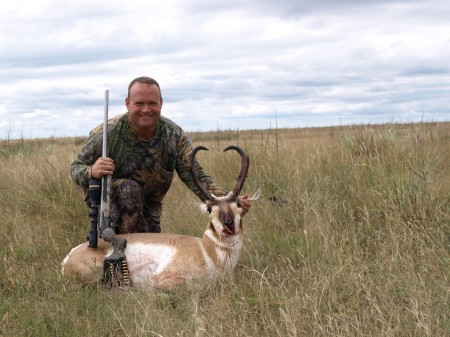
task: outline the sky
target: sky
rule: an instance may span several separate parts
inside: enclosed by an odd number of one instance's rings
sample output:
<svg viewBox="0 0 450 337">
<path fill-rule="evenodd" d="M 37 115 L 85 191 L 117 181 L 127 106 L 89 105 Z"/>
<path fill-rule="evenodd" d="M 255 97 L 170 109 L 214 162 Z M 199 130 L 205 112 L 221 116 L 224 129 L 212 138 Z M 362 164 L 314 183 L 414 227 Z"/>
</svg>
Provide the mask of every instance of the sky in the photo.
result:
<svg viewBox="0 0 450 337">
<path fill-rule="evenodd" d="M 450 1 L 444 0 L 226 0 L 127 0 L 100 1 L 96 0 L 17 0 L 0 2 L 0 139 L 87 136 L 90 130 L 102 123 L 104 115 L 104 91 L 109 90 L 109 117 L 126 112 L 124 103 L 129 82 L 140 75 L 154 77 L 160 84 L 164 101 L 162 113 L 188 131 L 233 130 L 385 123 L 450 121 Z"/>
</svg>

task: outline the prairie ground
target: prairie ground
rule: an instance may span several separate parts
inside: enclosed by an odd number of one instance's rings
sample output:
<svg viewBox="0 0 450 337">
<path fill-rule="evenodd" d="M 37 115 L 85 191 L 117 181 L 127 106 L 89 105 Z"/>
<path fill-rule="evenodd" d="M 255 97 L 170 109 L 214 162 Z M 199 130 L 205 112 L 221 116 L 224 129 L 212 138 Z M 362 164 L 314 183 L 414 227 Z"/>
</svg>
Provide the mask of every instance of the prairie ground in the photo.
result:
<svg viewBox="0 0 450 337">
<path fill-rule="evenodd" d="M 83 145 L 83 138 L 4 140 L 0 142 L 0 293 L 0 336 L 332 336 L 449 336 L 450 151 L 450 123 L 418 123 L 295 129 L 238 131 L 230 130 L 190 134 L 193 144 L 207 146 L 211 151 L 199 153 L 198 157 L 205 169 L 225 188 L 231 188 L 238 173 L 240 162 L 236 154 L 221 151 L 229 145 L 239 145 L 250 155 L 250 172 L 243 192 L 250 194 L 260 187 L 263 194 L 245 217 L 244 251 L 233 276 L 207 285 L 186 285 L 173 292 L 144 293 L 134 289 L 124 290 L 82 285 L 60 276 L 61 262 L 70 249 L 84 241 L 89 231 L 89 211 L 82 199 L 81 192 L 69 179 L 69 166 Z M 196 208 L 197 198 L 176 178 L 165 200 L 162 231 L 201 236 L 208 221 Z"/>
</svg>

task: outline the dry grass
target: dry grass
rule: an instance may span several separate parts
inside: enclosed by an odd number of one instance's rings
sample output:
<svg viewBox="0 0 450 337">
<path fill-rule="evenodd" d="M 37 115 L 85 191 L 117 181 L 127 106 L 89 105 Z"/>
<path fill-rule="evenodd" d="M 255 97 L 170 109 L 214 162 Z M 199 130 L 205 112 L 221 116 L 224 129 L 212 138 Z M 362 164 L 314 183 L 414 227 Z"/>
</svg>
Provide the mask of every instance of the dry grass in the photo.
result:
<svg viewBox="0 0 450 337">
<path fill-rule="evenodd" d="M 231 187 L 239 169 L 237 154 L 220 152 L 228 145 L 236 144 L 244 148 L 251 158 L 251 166 L 244 192 L 251 193 L 260 186 L 264 194 L 245 218 L 245 248 L 233 279 L 220 280 L 209 286 L 187 285 L 174 292 L 143 293 L 136 290 L 106 290 L 101 287 L 85 287 L 58 275 L 61 261 L 71 248 L 84 240 L 89 230 L 88 211 L 78 190 L 68 178 L 69 164 L 80 149 L 83 139 L 6 140 L 0 143 L 0 248 L 2 260 L 0 271 L 0 336 L 449 336 L 449 284 L 448 280 L 450 207 L 450 123 L 360 126 L 331 128 L 210 132 L 191 134 L 194 144 L 207 146 L 212 151 L 199 153 L 202 164 L 226 189 Z M 163 231 L 199 235 L 203 232 L 206 220 L 196 209 L 194 196 L 176 179 L 166 200 L 162 223 Z"/>
</svg>

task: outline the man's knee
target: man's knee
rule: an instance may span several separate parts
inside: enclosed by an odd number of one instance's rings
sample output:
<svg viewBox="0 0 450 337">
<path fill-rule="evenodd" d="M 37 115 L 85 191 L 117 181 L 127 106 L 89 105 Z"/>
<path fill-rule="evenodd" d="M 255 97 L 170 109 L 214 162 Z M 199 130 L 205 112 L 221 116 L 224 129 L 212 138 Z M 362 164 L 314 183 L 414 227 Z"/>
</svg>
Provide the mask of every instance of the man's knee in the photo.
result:
<svg viewBox="0 0 450 337">
<path fill-rule="evenodd" d="M 123 179 L 118 179 L 113 181 L 112 186 L 112 192 L 113 194 L 117 194 L 119 196 L 139 196 L 139 197 L 143 196 L 143 189 L 140 184 L 135 181 L 130 179 L 126 179 L 122 178 Z"/>
<path fill-rule="evenodd" d="M 159 221 L 148 219 L 146 219 L 145 222 L 145 232 L 150 233 L 159 233 L 161 232 L 160 223 Z"/>
</svg>

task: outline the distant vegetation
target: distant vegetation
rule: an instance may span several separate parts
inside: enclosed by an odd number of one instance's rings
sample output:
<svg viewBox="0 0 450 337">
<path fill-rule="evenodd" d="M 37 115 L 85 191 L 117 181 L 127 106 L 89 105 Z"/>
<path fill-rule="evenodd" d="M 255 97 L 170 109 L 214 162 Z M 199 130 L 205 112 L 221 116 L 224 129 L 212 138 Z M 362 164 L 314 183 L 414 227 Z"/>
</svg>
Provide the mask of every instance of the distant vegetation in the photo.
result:
<svg viewBox="0 0 450 337">
<path fill-rule="evenodd" d="M 449 336 L 449 323 L 450 123 L 374 125 L 322 128 L 237 131 L 220 131 L 190 134 L 194 144 L 207 146 L 211 151 L 199 153 L 199 159 L 208 172 L 225 188 L 231 188 L 239 168 L 239 159 L 235 153 L 221 153 L 227 145 L 239 145 L 249 154 L 251 165 L 244 192 L 251 193 L 261 186 L 262 196 L 244 219 L 244 251 L 233 278 L 216 282 L 209 286 L 186 286 L 176 291 L 148 294 L 135 290 L 107 290 L 99 286 L 84 286 L 59 275 L 61 260 L 72 248 L 85 240 L 89 230 L 88 210 L 82 199 L 80 191 L 69 178 L 69 165 L 83 145 L 84 138 L 68 138 L 4 140 L 0 142 L 0 276 L 0 336 L 268 336 Z M 176 178 L 166 199 L 162 222 L 162 231 L 202 236 L 207 219 L 197 211 L 195 196 Z"/>
</svg>

